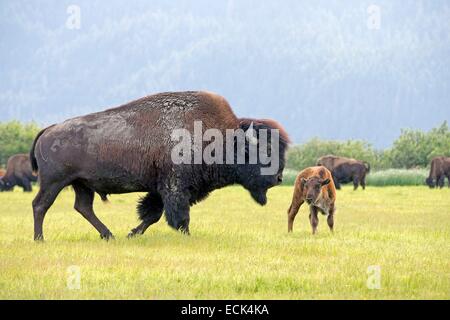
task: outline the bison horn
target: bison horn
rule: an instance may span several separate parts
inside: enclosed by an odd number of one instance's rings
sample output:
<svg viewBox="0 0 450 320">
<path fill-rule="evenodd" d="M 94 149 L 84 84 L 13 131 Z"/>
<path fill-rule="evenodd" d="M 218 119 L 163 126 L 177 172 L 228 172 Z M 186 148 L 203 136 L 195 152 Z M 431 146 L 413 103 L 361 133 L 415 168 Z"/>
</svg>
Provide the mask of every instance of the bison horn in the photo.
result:
<svg viewBox="0 0 450 320">
<path fill-rule="evenodd" d="M 249 127 L 246 132 L 245 137 L 246 135 L 246 139 L 250 144 L 257 145 L 258 141 L 255 130 L 254 130 L 253 126 L 253 122 L 252 121 Z"/>
</svg>

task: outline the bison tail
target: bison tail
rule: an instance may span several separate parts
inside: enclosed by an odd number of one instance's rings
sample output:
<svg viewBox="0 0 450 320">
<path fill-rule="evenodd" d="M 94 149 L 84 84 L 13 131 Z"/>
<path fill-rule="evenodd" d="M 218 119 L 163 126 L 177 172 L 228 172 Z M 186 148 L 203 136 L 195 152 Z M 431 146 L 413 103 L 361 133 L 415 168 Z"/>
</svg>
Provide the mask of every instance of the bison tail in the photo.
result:
<svg viewBox="0 0 450 320">
<path fill-rule="evenodd" d="M 141 197 L 138 203 L 137 210 L 139 217 L 140 220 L 144 221 L 149 212 L 149 208 L 150 210 L 152 206 L 152 200 L 150 195 L 149 193 L 142 197 Z"/>
<path fill-rule="evenodd" d="M 368 162 L 364 162 L 365 168 L 366 166 L 366 171 L 367 173 L 370 172 L 370 164 Z"/>
<path fill-rule="evenodd" d="M 37 135 L 33 142 L 32 147 L 30 151 L 30 159 L 33 173 L 37 173 L 38 169 L 37 158 L 36 160 L 35 153 L 35 148 L 38 140 L 43 133 L 49 128 L 53 126 L 53 125 L 51 126 L 46 128 L 40 131 Z"/>
</svg>

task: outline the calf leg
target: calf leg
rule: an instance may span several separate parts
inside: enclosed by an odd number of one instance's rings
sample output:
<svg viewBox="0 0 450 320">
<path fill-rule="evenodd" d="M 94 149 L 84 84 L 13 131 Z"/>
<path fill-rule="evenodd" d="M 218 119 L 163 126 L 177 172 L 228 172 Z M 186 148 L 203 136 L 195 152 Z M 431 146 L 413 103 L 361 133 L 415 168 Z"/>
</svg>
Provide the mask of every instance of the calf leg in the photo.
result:
<svg viewBox="0 0 450 320">
<path fill-rule="evenodd" d="M 83 217 L 91 223 L 100 234 L 101 238 L 108 240 L 114 238 L 112 234 L 109 230 L 98 218 L 95 214 L 93 210 L 94 192 L 90 189 L 79 183 L 72 183 L 76 195 L 74 207 Z"/>
<path fill-rule="evenodd" d="M 53 203 L 60 191 L 64 188 L 65 184 L 52 183 L 54 184 L 41 184 L 41 187 L 38 193 L 32 202 L 34 219 L 34 241 L 44 240 L 43 233 L 43 223 L 46 213 Z"/>
<path fill-rule="evenodd" d="M 318 212 L 317 207 L 311 205 L 310 208 L 310 214 L 309 216 L 310 222 L 312 229 L 312 233 L 313 235 L 316 234 L 319 221 L 318 218 Z"/>
<path fill-rule="evenodd" d="M 128 234 L 128 238 L 143 234 L 149 226 L 159 221 L 162 215 L 164 206 L 161 197 L 158 193 L 148 193 L 145 197 L 141 199 L 138 208 L 138 212 L 142 223 L 135 228 Z"/>
<path fill-rule="evenodd" d="M 293 224 L 296 216 L 300 208 L 304 201 L 302 200 L 293 199 L 293 200 L 289 209 L 288 210 L 288 232 L 292 232 L 293 230 Z"/>
<path fill-rule="evenodd" d="M 334 206 L 331 206 L 327 219 L 327 223 L 329 227 L 331 232 L 333 232 L 334 222 L 334 214 L 335 210 Z"/>
</svg>

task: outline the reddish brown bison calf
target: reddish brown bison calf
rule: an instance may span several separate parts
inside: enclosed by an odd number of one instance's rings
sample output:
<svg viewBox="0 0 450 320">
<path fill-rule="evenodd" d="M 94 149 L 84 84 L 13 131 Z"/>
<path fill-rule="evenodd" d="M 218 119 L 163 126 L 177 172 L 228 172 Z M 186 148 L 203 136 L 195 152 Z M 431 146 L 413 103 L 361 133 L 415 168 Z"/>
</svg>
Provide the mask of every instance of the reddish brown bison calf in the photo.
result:
<svg viewBox="0 0 450 320">
<path fill-rule="evenodd" d="M 333 231 L 336 193 L 335 187 L 331 173 L 328 169 L 322 166 L 316 166 L 307 168 L 300 172 L 296 178 L 293 197 L 291 205 L 288 210 L 288 232 L 292 232 L 294 220 L 302 204 L 306 201 L 310 208 L 310 213 L 309 217 L 312 228 L 312 233 L 315 234 L 317 230 L 318 222 L 318 211 L 325 215 L 328 215 L 327 222 L 331 231 Z"/>
</svg>

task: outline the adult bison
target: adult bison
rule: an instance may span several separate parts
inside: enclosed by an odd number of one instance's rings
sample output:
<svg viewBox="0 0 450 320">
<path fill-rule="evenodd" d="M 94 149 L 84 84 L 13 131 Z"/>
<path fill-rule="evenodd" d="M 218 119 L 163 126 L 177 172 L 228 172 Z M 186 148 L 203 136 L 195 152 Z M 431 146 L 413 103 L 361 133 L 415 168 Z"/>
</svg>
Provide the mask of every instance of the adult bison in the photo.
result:
<svg viewBox="0 0 450 320">
<path fill-rule="evenodd" d="M 323 166 L 330 170 L 335 184 L 336 189 L 340 189 L 340 183 L 346 183 L 353 182 L 354 190 L 356 190 L 360 184 L 363 189 L 365 189 L 366 184 L 365 180 L 366 174 L 370 172 L 370 164 L 367 162 L 350 158 L 340 157 L 332 155 L 328 155 L 322 157 L 318 159 L 317 164 L 319 166 Z"/>
<path fill-rule="evenodd" d="M 170 227 L 189 234 L 190 206 L 203 199 L 213 190 L 232 184 L 239 184 L 248 190 L 255 201 L 262 205 L 267 202 L 266 193 L 269 188 L 281 183 L 288 136 L 278 123 L 272 120 L 237 119 L 225 98 L 215 94 L 204 92 L 172 92 L 151 95 L 115 108 L 71 119 L 42 130 L 35 139 L 31 152 L 33 170 L 39 170 L 41 188 L 33 202 L 34 222 L 34 240 L 43 240 L 42 226 L 45 214 L 59 193 L 65 186 L 72 185 L 75 192 L 75 209 L 95 227 L 102 238 L 109 239 L 113 233 L 94 215 L 93 204 L 95 191 L 105 200 L 107 194 L 146 192 L 146 196 L 141 199 L 137 208 L 141 223 L 129 233 L 129 237 L 144 233 L 149 226 L 159 220 L 163 212 Z M 182 131 L 188 134 L 193 134 L 200 121 L 202 129 L 211 129 L 224 135 L 231 131 L 245 133 L 244 139 L 231 139 L 233 146 L 229 147 L 217 136 L 213 140 L 227 151 L 221 154 L 217 148 L 215 155 L 227 160 L 226 164 L 207 162 L 201 157 L 192 163 L 174 161 L 174 151 L 180 142 L 173 139 L 174 132 Z M 250 161 L 251 148 L 255 146 L 271 153 L 272 161 L 279 163 L 273 174 L 262 174 L 261 170 L 271 165 L 258 155 L 256 163 Z M 277 137 L 275 143 L 264 144 L 263 137 Z M 230 161 L 231 156 L 235 160 L 238 154 L 244 154 L 244 161 Z M 175 156 L 191 152 L 186 149 Z M 205 147 L 207 141 L 200 141 L 201 147 Z"/>
<path fill-rule="evenodd" d="M 443 188 L 445 181 L 445 177 L 447 177 L 450 188 L 450 157 L 439 156 L 432 159 L 431 163 L 429 176 L 426 180 L 426 184 L 431 188 L 438 187 Z"/>
<path fill-rule="evenodd" d="M 31 182 L 37 181 L 37 177 L 33 174 L 29 156 L 28 154 L 18 154 L 10 157 L 7 162 L 7 166 L 6 171 L 0 179 L 0 191 L 9 191 L 13 189 L 17 185 L 23 188 L 24 192 L 32 192 L 32 187 Z"/>
</svg>

